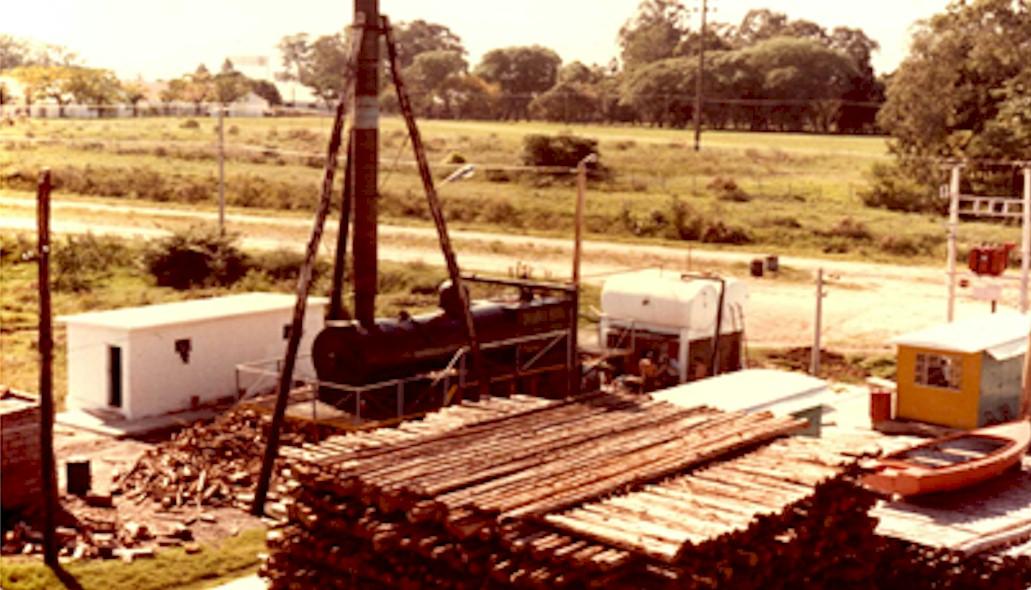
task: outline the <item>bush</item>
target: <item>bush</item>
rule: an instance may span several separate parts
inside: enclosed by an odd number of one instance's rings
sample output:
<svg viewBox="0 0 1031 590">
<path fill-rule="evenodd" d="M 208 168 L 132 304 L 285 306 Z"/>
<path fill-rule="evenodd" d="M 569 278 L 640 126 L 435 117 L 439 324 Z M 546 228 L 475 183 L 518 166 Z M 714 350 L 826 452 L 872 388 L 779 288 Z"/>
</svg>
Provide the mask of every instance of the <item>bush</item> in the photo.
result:
<svg viewBox="0 0 1031 590">
<path fill-rule="evenodd" d="M 596 154 L 600 157 L 597 140 L 563 133 L 558 135 L 552 136 L 540 134 L 529 134 L 524 137 L 521 161 L 524 165 L 534 166 L 563 167 L 571 168 L 575 167 L 586 157 L 591 154 Z M 595 178 L 603 176 L 603 167 L 596 161 L 588 166 L 589 175 Z"/>
<path fill-rule="evenodd" d="M 193 227 L 184 231 L 179 231 L 168 237 L 155 241 L 145 255 L 145 266 L 159 286 L 166 286 L 181 290 L 199 286 L 229 286 L 244 276 L 247 270 L 247 261 L 245 255 L 236 245 L 237 237 L 233 235 L 220 235 L 216 228 Z"/>
<path fill-rule="evenodd" d="M 193 119 L 187 119 L 180 124 L 180 128 L 185 129 L 196 129 L 200 127 L 199 123 Z"/>
<path fill-rule="evenodd" d="M 900 235 L 887 235 L 882 237 L 878 242 L 880 249 L 888 253 L 901 256 L 922 256 L 935 254 L 938 247 L 943 241 L 943 237 L 936 235 L 923 234 L 914 236 Z"/>
<path fill-rule="evenodd" d="M 35 261 L 36 257 L 36 240 L 25 234 L 20 233 L 16 234 L 4 233 L 0 235 L 0 263 L 7 264 L 15 264 Z"/>
<path fill-rule="evenodd" d="M 829 230 L 820 233 L 825 236 L 830 237 L 838 237 L 858 241 L 870 241 L 874 236 L 865 223 L 856 220 L 850 216 L 841 219 L 838 224 Z"/>
<path fill-rule="evenodd" d="M 53 284 L 58 291 L 68 291 L 79 292 L 91 290 L 98 281 L 108 278 L 112 275 L 115 268 L 127 266 L 133 264 L 135 256 L 131 249 L 120 239 L 93 235 L 88 233 L 80 236 L 69 236 L 62 242 L 57 243 L 51 257 L 54 271 Z"/>
<path fill-rule="evenodd" d="M 744 190 L 740 188 L 732 178 L 720 176 L 717 176 L 708 183 L 707 188 L 715 194 L 718 199 L 727 201 L 740 202 L 746 202 L 752 199 Z"/>
<path fill-rule="evenodd" d="M 940 199 L 933 188 L 914 179 L 912 175 L 906 174 L 898 165 L 878 163 L 871 168 L 871 178 L 870 187 L 860 190 L 859 195 L 866 206 L 906 212 L 944 212 L 947 208 L 947 203 Z"/>
<path fill-rule="evenodd" d="M 250 267 L 252 271 L 259 271 L 273 281 L 280 282 L 296 282 L 305 258 L 304 252 L 282 248 L 262 253 L 252 256 Z M 313 271 L 313 281 L 329 273 L 330 266 L 328 261 L 321 259 L 317 259 Z"/>
</svg>

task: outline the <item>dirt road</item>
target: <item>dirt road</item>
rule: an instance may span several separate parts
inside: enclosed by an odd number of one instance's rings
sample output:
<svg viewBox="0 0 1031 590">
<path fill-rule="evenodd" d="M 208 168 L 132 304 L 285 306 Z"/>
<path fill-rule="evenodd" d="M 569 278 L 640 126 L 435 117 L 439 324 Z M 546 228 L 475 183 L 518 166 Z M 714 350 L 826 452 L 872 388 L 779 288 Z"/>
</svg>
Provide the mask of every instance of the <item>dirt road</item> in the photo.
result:
<svg viewBox="0 0 1031 590">
<path fill-rule="evenodd" d="M 886 342 L 893 335 L 944 321 L 946 309 L 945 277 L 941 267 L 909 266 L 791 257 L 781 257 L 782 277 L 757 279 L 745 276 L 744 264 L 762 253 L 735 251 L 712 251 L 663 246 L 589 240 L 584 245 L 583 274 L 589 282 L 600 284 L 606 275 L 628 269 L 655 266 L 686 269 L 689 257 L 692 270 L 713 270 L 736 275 L 748 282 L 750 297 L 747 319 L 750 346 L 792 346 L 812 343 L 815 286 L 811 277 L 817 268 L 823 268 L 829 279 L 824 300 L 823 345 L 840 350 L 890 350 Z M 463 270 L 503 273 L 518 266 L 531 268 L 535 276 L 562 279 L 569 276 L 571 243 L 566 239 L 457 230 L 451 232 Z M 73 200 L 57 200 L 54 205 L 53 226 L 55 233 L 92 233 L 147 238 L 165 235 L 173 229 L 200 222 L 212 222 L 218 217 L 212 212 Z M 229 229 L 241 234 L 245 249 L 303 248 L 312 223 L 308 218 L 232 212 L 226 215 Z M 380 225 L 380 258 L 400 262 L 420 261 L 442 266 L 433 228 Z M 34 202 L 27 198 L 0 196 L 0 229 L 31 231 L 34 227 Z M 974 300 L 970 288 L 958 290 L 957 318 L 987 313 L 988 303 Z M 1016 281 L 1003 281 L 1006 305 L 1015 305 L 1017 297 Z M 328 255 L 335 240 L 336 221 L 329 222 L 323 248 Z"/>
</svg>

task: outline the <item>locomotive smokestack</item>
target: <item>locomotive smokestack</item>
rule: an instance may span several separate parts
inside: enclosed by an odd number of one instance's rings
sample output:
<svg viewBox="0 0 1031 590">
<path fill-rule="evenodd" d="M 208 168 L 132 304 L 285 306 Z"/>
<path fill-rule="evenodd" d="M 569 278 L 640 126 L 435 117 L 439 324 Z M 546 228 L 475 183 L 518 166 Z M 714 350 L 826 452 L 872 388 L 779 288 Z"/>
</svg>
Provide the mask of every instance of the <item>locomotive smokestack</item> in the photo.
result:
<svg viewBox="0 0 1031 590">
<path fill-rule="evenodd" d="M 358 57 L 355 98 L 353 173 L 354 217 L 353 250 L 355 298 L 355 318 L 366 328 L 374 327 L 375 320 L 375 302 L 377 291 L 378 141 L 378 108 L 380 53 L 380 27 L 379 0 L 354 0 L 355 14 L 364 13 L 365 33 Z"/>
</svg>

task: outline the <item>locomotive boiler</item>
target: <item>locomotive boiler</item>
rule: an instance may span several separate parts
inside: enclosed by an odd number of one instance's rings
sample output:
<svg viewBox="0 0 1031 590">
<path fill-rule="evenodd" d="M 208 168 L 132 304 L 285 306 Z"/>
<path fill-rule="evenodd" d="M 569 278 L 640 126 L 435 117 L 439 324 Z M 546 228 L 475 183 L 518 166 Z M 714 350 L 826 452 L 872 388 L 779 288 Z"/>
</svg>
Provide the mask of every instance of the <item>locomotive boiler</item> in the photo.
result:
<svg viewBox="0 0 1031 590">
<path fill-rule="evenodd" d="M 468 282 L 483 282 L 517 288 L 519 296 L 498 300 L 474 301 L 470 308 L 486 371 L 481 371 L 465 353 L 466 342 L 463 311 L 453 288 L 447 283 L 439 290 L 439 309 L 430 313 L 377 319 L 369 329 L 354 321 L 330 321 L 313 342 L 313 362 L 320 384 L 319 398 L 323 401 L 368 419 L 383 419 L 429 411 L 461 396 L 474 396 L 479 390 L 478 375 L 490 374 L 490 392 L 497 394 L 517 392 L 556 396 L 566 394 L 571 354 L 568 333 L 575 316 L 574 303 L 564 286 L 521 281 L 469 278 Z"/>
</svg>

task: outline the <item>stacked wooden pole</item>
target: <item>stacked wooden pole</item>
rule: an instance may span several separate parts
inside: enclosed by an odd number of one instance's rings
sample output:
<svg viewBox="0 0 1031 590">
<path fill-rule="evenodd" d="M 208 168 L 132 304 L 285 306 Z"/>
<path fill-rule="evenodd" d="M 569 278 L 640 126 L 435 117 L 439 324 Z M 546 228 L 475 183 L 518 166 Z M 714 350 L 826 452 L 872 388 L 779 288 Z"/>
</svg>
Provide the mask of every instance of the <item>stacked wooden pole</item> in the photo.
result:
<svg viewBox="0 0 1031 590">
<path fill-rule="evenodd" d="M 962 588 L 1023 589 L 1031 587 L 1031 458 L 1024 458 L 1022 469 L 1012 471 L 993 480 L 958 492 L 909 501 L 881 502 L 870 513 L 879 520 L 877 532 L 884 539 L 879 553 L 878 584 L 880 588 L 914 590 L 926 588 L 958 589 Z"/>
<path fill-rule="evenodd" d="M 289 453 L 295 482 L 288 501 L 289 523 L 269 534 L 270 556 L 264 572 L 274 587 L 520 587 L 543 588 L 630 585 L 653 560 L 647 553 L 560 529 L 547 521 L 549 516 L 624 490 L 637 488 L 714 459 L 771 441 L 800 426 L 802 421 L 763 414 L 726 413 L 704 408 L 683 409 L 664 403 L 596 394 L 556 403 L 525 397 L 468 402 L 398 428 L 338 437 Z"/>
<path fill-rule="evenodd" d="M 875 551 L 874 521 L 866 516 L 874 497 L 855 488 L 851 476 L 856 458 L 817 439 L 791 438 L 688 474 L 544 518 L 547 522 L 563 530 L 649 557 L 655 564 L 647 569 L 648 587 L 706 588 L 849 587 L 849 583 L 872 578 L 874 564 L 865 556 Z"/>
</svg>

